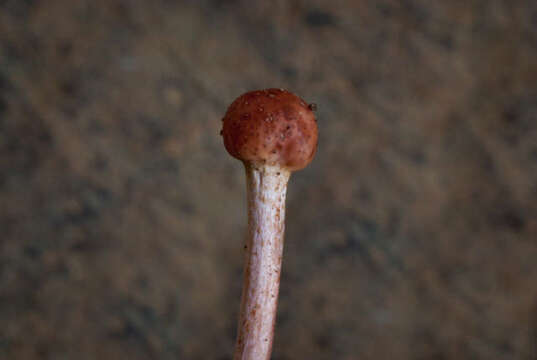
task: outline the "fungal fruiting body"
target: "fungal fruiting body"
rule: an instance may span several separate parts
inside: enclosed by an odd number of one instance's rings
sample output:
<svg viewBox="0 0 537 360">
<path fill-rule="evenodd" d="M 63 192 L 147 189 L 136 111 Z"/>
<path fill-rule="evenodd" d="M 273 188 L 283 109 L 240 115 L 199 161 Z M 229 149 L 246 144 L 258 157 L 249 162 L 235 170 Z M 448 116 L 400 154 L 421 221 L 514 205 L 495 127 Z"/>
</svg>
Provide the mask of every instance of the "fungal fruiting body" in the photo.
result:
<svg viewBox="0 0 537 360">
<path fill-rule="evenodd" d="M 248 230 L 245 248 L 244 279 L 234 360 L 265 360 L 270 358 L 272 345 L 280 278 L 285 222 L 285 202 L 287 183 L 292 171 L 304 168 L 312 159 L 316 151 L 318 137 L 316 120 L 313 111 L 315 105 L 309 105 L 297 96 L 285 90 L 279 89 L 266 89 L 243 94 L 230 105 L 223 119 L 222 135 L 226 149 L 231 155 L 244 163 L 246 174 L 248 209 Z"/>
</svg>

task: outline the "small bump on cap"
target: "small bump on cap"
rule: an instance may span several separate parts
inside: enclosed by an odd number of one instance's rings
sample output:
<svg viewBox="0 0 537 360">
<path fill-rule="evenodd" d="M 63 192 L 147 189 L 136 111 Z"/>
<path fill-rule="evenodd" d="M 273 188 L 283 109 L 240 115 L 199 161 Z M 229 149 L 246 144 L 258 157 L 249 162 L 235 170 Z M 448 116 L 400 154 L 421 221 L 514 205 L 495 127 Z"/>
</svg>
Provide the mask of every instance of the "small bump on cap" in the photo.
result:
<svg viewBox="0 0 537 360">
<path fill-rule="evenodd" d="M 282 166 L 290 170 L 300 170 L 310 163 L 316 151 L 318 136 L 317 124 L 313 111 L 316 107 L 309 105 L 297 96 L 283 89 L 267 89 L 248 92 L 237 98 L 229 107 L 223 119 L 223 128 L 221 132 L 226 149 L 233 157 L 246 162 L 256 162 Z"/>
</svg>

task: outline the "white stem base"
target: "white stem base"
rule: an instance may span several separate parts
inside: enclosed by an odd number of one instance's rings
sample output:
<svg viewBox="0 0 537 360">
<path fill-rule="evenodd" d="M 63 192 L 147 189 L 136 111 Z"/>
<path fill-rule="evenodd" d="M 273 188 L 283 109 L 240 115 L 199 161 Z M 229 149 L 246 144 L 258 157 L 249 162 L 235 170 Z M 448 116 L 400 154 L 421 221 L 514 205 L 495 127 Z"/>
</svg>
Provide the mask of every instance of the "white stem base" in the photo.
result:
<svg viewBox="0 0 537 360">
<path fill-rule="evenodd" d="M 249 164 L 245 164 L 247 184 L 248 214 L 248 233 L 245 247 L 246 253 L 244 276 L 238 331 L 234 360 L 270 360 L 277 306 L 284 238 L 285 200 L 290 171 L 276 166 Z"/>
</svg>

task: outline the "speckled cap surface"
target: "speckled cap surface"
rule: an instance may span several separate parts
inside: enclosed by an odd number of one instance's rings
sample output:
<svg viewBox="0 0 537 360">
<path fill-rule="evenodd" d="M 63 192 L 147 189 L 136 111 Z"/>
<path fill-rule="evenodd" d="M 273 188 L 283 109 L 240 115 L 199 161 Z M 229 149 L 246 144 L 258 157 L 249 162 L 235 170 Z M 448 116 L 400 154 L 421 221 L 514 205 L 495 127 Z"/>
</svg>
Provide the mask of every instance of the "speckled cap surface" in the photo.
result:
<svg viewBox="0 0 537 360">
<path fill-rule="evenodd" d="M 318 136 L 317 124 L 313 111 L 314 107 L 292 93 L 282 89 L 267 89 L 248 92 L 237 98 L 229 107 L 223 119 L 222 135 L 226 149 L 233 157 L 248 162 L 255 162 L 279 165 L 290 170 L 297 170 L 309 165 L 316 151 Z"/>
</svg>

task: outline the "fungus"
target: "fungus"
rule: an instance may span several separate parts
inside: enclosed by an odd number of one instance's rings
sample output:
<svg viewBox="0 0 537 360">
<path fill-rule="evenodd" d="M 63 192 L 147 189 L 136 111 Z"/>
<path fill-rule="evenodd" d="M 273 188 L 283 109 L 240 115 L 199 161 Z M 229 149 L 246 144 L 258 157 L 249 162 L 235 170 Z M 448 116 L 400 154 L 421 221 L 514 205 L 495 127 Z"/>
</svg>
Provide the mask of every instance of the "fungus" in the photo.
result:
<svg viewBox="0 0 537 360">
<path fill-rule="evenodd" d="M 244 93 L 229 106 L 223 120 L 222 134 L 225 147 L 230 154 L 244 163 L 246 174 L 248 214 L 248 228 L 245 251 L 244 279 L 234 360 L 266 360 L 270 358 L 272 345 L 280 279 L 284 237 L 285 202 L 287 185 L 291 172 L 302 169 L 310 163 L 316 151 L 318 137 L 316 120 L 313 111 L 316 107 L 308 105 L 297 96 L 283 89 L 268 89 Z"/>
</svg>

